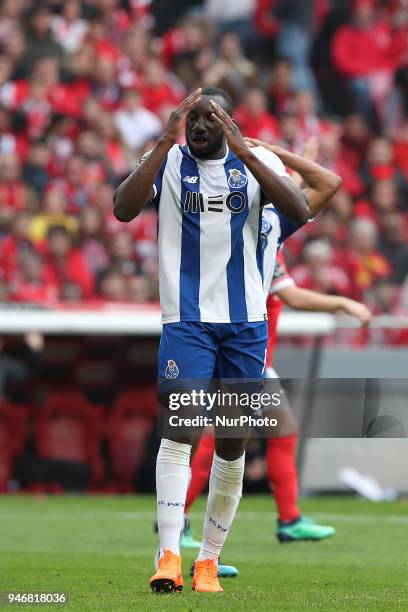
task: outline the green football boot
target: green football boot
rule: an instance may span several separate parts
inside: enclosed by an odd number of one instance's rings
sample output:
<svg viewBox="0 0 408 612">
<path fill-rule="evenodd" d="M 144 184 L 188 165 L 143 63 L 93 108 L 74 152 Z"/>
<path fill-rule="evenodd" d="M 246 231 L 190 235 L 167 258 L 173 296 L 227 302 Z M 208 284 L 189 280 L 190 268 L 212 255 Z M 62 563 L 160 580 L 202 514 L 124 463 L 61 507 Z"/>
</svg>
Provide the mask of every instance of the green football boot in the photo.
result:
<svg viewBox="0 0 408 612">
<path fill-rule="evenodd" d="M 238 569 L 234 566 L 223 564 L 219 558 L 217 576 L 223 578 L 232 578 L 237 577 L 239 573 Z"/>
<path fill-rule="evenodd" d="M 180 548 L 199 549 L 202 543 L 194 538 L 193 531 L 191 527 L 190 520 L 185 516 L 184 523 L 184 527 L 181 533 L 180 538 Z"/>
<path fill-rule="evenodd" d="M 300 541 L 319 541 L 331 537 L 336 533 L 336 528 L 329 526 L 318 525 L 313 519 L 302 516 L 290 523 L 286 523 L 282 521 L 278 521 L 277 538 L 280 543 L 286 543 Z"/>
</svg>

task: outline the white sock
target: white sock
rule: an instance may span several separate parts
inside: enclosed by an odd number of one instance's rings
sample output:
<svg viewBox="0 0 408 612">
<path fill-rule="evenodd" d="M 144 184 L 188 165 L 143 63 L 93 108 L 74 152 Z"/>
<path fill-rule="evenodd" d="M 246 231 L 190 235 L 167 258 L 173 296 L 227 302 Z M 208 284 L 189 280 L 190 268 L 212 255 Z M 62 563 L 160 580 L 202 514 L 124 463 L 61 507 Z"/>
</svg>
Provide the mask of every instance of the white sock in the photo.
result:
<svg viewBox="0 0 408 612">
<path fill-rule="evenodd" d="M 189 477 L 191 446 L 166 439 L 162 439 L 157 457 L 156 468 L 157 514 L 160 548 L 160 557 L 165 548 L 178 555 L 180 554 L 179 542 L 180 534 L 184 524 L 184 509 Z"/>
<path fill-rule="evenodd" d="M 202 545 L 197 559 L 211 559 L 217 562 L 236 513 L 242 493 L 242 485 L 245 461 L 245 453 L 235 461 L 227 461 L 214 454 L 209 484 L 209 491 L 203 532 Z"/>
</svg>

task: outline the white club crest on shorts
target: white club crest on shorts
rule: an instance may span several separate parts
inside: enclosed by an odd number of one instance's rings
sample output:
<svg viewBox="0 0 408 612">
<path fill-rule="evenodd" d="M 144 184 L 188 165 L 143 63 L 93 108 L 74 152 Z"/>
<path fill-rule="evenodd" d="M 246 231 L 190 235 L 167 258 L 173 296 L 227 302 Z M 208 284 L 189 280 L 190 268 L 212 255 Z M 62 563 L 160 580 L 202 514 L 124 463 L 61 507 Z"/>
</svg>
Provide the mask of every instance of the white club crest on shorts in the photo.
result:
<svg viewBox="0 0 408 612">
<path fill-rule="evenodd" d="M 168 379 L 174 379 L 178 377 L 179 373 L 179 369 L 174 360 L 168 360 L 166 369 L 165 373 L 165 377 Z"/>
<path fill-rule="evenodd" d="M 243 187 L 247 184 L 248 180 L 246 175 L 242 173 L 239 169 L 230 169 L 229 172 L 228 185 L 232 188 L 239 188 Z"/>
</svg>

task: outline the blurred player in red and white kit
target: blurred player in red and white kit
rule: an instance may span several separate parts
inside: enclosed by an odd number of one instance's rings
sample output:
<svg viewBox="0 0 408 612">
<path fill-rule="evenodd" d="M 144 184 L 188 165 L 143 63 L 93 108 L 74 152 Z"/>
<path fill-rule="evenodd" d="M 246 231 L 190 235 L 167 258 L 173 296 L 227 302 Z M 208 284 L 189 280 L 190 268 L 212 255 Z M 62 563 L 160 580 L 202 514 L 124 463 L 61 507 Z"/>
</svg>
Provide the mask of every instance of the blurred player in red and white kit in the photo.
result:
<svg viewBox="0 0 408 612">
<path fill-rule="evenodd" d="M 283 409 L 286 413 L 278 435 L 267 440 L 267 476 L 278 508 L 278 521 L 277 536 L 280 542 L 325 539 L 336 532 L 333 527 L 317 525 L 312 519 L 302 516 L 298 506 L 298 487 L 295 460 L 297 437 L 297 423 L 286 401 Z M 269 293 L 267 302 L 268 314 L 268 346 L 266 362 L 266 378 L 274 378 L 278 376 L 272 368 L 273 350 L 276 343 L 277 323 L 283 304 L 295 309 L 301 310 L 335 312 L 344 311 L 358 318 L 364 326 L 369 324 L 371 313 L 364 305 L 344 297 L 327 295 L 297 287 L 287 271 L 281 250 L 277 256 L 272 276 L 269 280 Z M 316 216 L 332 197 L 339 187 L 340 181 L 337 176 L 312 161 L 317 156 L 317 143 L 315 139 L 308 140 L 303 157 L 292 154 L 281 148 L 250 139 L 249 144 L 268 147 L 281 158 L 284 164 L 293 169 L 298 174 L 293 177 L 300 184 L 304 184 L 304 192 L 307 198 L 312 218 Z M 207 483 L 214 447 L 214 438 L 212 434 L 206 434 L 202 438 L 191 464 L 192 475 L 185 506 L 186 517 L 192 504 Z M 186 547 L 195 547 L 199 544 L 195 541 L 187 518 L 184 532 L 182 533 L 181 544 Z M 235 567 L 219 564 L 219 573 L 225 576 L 233 576 L 237 574 Z"/>
<path fill-rule="evenodd" d="M 298 506 L 298 485 L 295 458 L 297 439 L 297 423 L 288 405 L 284 405 L 289 412 L 284 420 L 280 435 L 268 438 L 266 459 L 267 475 L 278 508 L 278 523 L 277 536 L 280 542 L 286 542 L 306 540 L 320 540 L 335 534 L 335 528 L 319 525 L 310 519 L 302 516 Z M 268 346 L 266 364 L 266 379 L 278 377 L 273 367 L 273 351 L 276 344 L 277 323 L 283 304 L 297 310 L 321 311 L 330 312 L 344 311 L 358 318 L 364 326 L 369 323 L 371 314 L 365 305 L 345 297 L 326 295 L 298 287 L 287 271 L 282 251 L 278 255 L 267 304 L 268 312 Z"/>
</svg>

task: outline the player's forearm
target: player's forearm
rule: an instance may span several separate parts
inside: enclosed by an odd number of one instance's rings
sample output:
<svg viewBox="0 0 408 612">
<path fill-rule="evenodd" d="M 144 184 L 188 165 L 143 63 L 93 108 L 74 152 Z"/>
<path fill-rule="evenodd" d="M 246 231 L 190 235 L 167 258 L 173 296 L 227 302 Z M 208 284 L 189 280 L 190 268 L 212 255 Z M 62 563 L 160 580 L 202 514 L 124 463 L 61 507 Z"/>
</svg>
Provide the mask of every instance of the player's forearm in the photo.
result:
<svg viewBox="0 0 408 612">
<path fill-rule="evenodd" d="M 316 216 L 338 190 L 341 184 L 341 178 L 333 172 L 310 160 L 280 148 L 278 155 L 284 164 L 293 169 L 297 174 L 301 176 L 307 188 L 307 192 L 310 212 L 310 217 Z"/>
<path fill-rule="evenodd" d="M 334 312 L 345 309 L 346 302 L 346 298 L 339 296 L 332 296 L 319 293 L 292 285 L 277 292 L 278 295 L 287 306 L 297 310 Z"/>
<path fill-rule="evenodd" d="M 276 208 L 296 224 L 303 225 L 309 218 L 309 208 L 305 196 L 296 184 L 292 181 L 285 178 L 281 177 L 255 156 L 250 149 L 241 157 L 245 164 L 256 179 L 267 198 Z"/>
<path fill-rule="evenodd" d="M 120 221 L 127 222 L 132 220 L 140 213 L 143 208 L 154 196 L 153 186 L 162 164 L 173 143 L 163 136 L 149 155 L 119 186 L 115 192 L 113 199 L 114 205 L 114 215 Z"/>
</svg>

